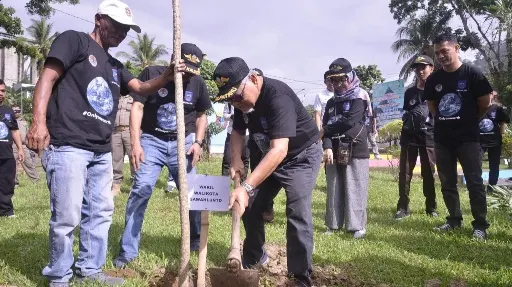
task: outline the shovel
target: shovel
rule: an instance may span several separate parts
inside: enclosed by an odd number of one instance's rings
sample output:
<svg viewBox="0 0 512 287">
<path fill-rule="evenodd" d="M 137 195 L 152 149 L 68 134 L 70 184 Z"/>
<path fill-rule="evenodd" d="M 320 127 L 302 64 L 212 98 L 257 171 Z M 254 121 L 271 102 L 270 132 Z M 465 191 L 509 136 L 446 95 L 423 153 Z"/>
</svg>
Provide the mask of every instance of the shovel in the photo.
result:
<svg viewBox="0 0 512 287">
<path fill-rule="evenodd" d="M 235 201 L 232 208 L 232 226 L 231 247 L 227 259 L 227 264 L 226 268 L 209 268 L 211 287 L 237 287 L 241 286 L 248 287 L 259 287 L 259 272 L 256 270 L 243 270 L 240 249 L 240 208 L 239 203 Z M 240 187 L 240 178 L 238 173 L 234 180 L 235 182 L 235 187 Z"/>
</svg>

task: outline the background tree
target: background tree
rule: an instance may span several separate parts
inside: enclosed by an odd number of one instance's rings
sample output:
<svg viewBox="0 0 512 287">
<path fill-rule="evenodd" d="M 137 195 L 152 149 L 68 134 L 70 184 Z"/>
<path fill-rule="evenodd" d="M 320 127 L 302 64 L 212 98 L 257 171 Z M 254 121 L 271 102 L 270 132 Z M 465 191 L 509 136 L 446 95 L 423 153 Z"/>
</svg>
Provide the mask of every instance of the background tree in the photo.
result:
<svg viewBox="0 0 512 287">
<path fill-rule="evenodd" d="M 78 4 L 81 0 L 29 0 L 25 6 L 29 14 L 34 15 L 46 16 L 50 16 L 54 11 L 52 7 L 51 8 L 51 4 L 60 3 L 68 3 L 74 5 Z"/>
<path fill-rule="evenodd" d="M 372 90 L 374 84 L 378 83 L 382 83 L 386 80 L 384 79 L 381 72 L 378 68 L 377 65 L 370 65 L 366 66 L 364 65 L 360 65 L 354 68 L 361 82 L 360 85 L 362 88 L 369 92 Z"/>
<path fill-rule="evenodd" d="M 406 80 L 413 71 L 410 67 L 418 55 L 427 55 L 434 59 L 433 39 L 439 34 L 445 32 L 451 32 L 451 29 L 447 26 L 452 16 L 448 13 L 432 13 L 430 14 L 424 14 L 417 18 L 413 17 L 407 19 L 403 26 L 399 27 L 396 32 L 397 39 L 391 46 L 392 51 L 398 54 L 397 62 L 406 60 L 400 71 L 399 77 Z"/>
<path fill-rule="evenodd" d="M 136 67 L 143 69 L 149 66 L 156 65 L 168 65 L 168 62 L 158 59 L 161 57 L 168 54 L 167 50 L 165 45 L 159 44 L 161 45 L 155 45 L 155 37 L 150 38 L 146 32 L 142 36 L 137 34 L 137 41 L 131 40 L 128 44 L 132 50 L 130 54 L 123 51 L 116 53 L 116 57 L 124 58 L 128 60 Z"/>
<path fill-rule="evenodd" d="M 38 59 L 37 63 L 38 71 L 42 70 L 44 62 L 50 50 L 52 44 L 54 40 L 60 33 L 56 32 L 52 33 L 53 23 L 49 23 L 45 17 L 41 17 L 39 20 L 31 19 L 32 24 L 27 28 L 27 31 L 30 36 L 35 44 L 39 49 L 39 51 L 43 58 Z"/>
</svg>

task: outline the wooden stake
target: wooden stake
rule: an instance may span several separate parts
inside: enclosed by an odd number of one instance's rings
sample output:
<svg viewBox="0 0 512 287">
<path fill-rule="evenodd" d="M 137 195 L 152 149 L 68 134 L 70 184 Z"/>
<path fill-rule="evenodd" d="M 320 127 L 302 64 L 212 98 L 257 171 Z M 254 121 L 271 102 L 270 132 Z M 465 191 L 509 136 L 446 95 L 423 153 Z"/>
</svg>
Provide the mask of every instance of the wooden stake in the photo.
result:
<svg viewBox="0 0 512 287">
<path fill-rule="evenodd" d="M 187 165 L 185 147 L 185 132 L 184 115 L 183 92 L 183 83 L 182 74 L 177 72 L 176 64 L 174 78 L 175 86 L 175 100 L 177 116 L 177 138 L 178 158 L 180 197 L 181 241 L 181 258 L 178 276 L 178 287 L 189 287 L 190 251 L 190 233 L 189 216 L 188 195 L 187 172 Z M 177 64 L 181 59 L 181 30 L 180 7 L 179 0 L 173 0 L 173 61 Z"/>
<path fill-rule="evenodd" d="M 206 287 L 206 269 L 207 247 L 208 240 L 209 220 L 209 210 L 205 210 L 201 212 L 201 223 L 200 242 L 200 246 L 198 262 L 198 270 L 197 287 Z"/>
</svg>

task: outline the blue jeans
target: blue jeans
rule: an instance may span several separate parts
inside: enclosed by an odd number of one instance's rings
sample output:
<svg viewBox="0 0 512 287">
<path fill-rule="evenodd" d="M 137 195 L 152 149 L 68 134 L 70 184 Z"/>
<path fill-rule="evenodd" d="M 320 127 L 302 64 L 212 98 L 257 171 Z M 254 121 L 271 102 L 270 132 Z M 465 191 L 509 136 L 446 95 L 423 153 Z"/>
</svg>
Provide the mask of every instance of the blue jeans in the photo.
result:
<svg viewBox="0 0 512 287">
<path fill-rule="evenodd" d="M 47 182 L 50 193 L 50 205 L 51 213 L 49 233 L 50 262 L 43 270 L 43 275 L 53 282 L 68 282 L 73 274 L 71 268 L 74 261 L 73 250 L 74 230 L 80 223 L 80 239 L 78 259 L 75 265 L 76 273 L 81 276 L 89 276 L 100 272 L 106 260 L 108 234 L 114 209 L 113 197 L 111 191 L 113 176 L 111 153 L 96 153 L 68 146 L 56 146 L 50 145 L 44 152 L 42 159 L 42 165 L 46 172 Z"/>
<path fill-rule="evenodd" d="M 163 166 L 167 166 L 173 178 L 178 178 L 178 162 L 177 141 L 164 141 L 148 134 L 142 134 L 141 139 L 141 143 L 144 153 L 144 162 L 141 162 L 139 170 L 136 171 L 135 177 L 127 204 L 125 219 L 125 228 L 120 242 L 121 248 L 119 256 L 129 260 L 135 258 L 138 254 L 139 245 L 144 214 L 155 185 Z M 190 229 L 191 245 L 198 244 L 200 235 L 200 211 L 190 211 Z M 185 151 L 188 151 L 194 142 L 194 134 L 189 134 L 186 139 L 185 144 Z M 191 166 L 192 160 L 192 155 L 187 156 L 187 173 L 195 172 L 195 168 Z M 179 183 L 177 182 L 179 190 Z"/>
</svg>

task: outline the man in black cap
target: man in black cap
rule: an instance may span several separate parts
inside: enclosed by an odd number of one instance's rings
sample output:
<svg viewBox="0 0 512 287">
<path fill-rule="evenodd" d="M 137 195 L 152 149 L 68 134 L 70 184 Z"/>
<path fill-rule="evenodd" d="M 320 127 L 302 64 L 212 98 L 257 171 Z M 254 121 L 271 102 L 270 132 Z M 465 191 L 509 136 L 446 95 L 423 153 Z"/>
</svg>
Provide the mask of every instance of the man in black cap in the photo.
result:
<svg viewBox="0 0 512 287">
<path fill-rule="evenodd" d="M 404 96 L 404 102 L 403 109 L 405 113 L 403 117 L 403 127 L 401 133 L 400 143 L 401 147 L 399 181 L 399 200 L 397 206 L 397 211 L 394 216 L 395 219 L 399 220 L 409 216 L 409 201 L 410 184 L 417 159 L 419 153 L 421 165 L 421 174 L 423 181 L 423 191 L 426 201 L 426 213 L 431 216 L 438 217 L 434 179 L 435 165 L 434 138 L 434 131 L 433 120 L 428 110 L 428 106 L 423 95 L 426 80 L 434 70 L 434 62 L 430 57 L 423 55 L 417 57 L 411 66 L 415 70 L 417 81 L 416 86 L 407 89 Z"/>
<path fill-rule="evenodd" d="M 436 58 L 443 68 L 434 72 L 427 80 L 425 86 L 425 98 L 428 102 L 429 109 L 435 120 L 434 134 L 435 144 L 436 163 L 442 188 L 442 192 L 449 215 L 446 219 L 446 223 L 435 229 L 439 231 L 449 231 L 461 227 L 462 221 L 462 215 L 457 187 L 457 160 L 462 166 L 470 199 L 471 210 L 473 217 L 473 237 L 477 240 L 486 240 L 489 224 L 486 219 L 487 210 L 486 195 L 483 184 L 481 163 L 482 159 L 479 141 L 479 122 L 485 115 L 490 105 L 490 96 L 493 90 L 489 82 L 482 72 L 472 66 L 461 62 L 459 56 L 460 46 L 455 35 L 451 34 L 444 34 L 434 38 L 434 47 Z"/>
<path fill-rule="evenodd" d="M 147 97 L 142 97 L 136 94 L 132 94 L 134 101 L 131 112 L 130 130 L 132 149 L 132 161 L 136 171 L 126 209 L 125 222 L 125 227 L 120 244 L 120 253 L 113 263 L 118 268 L 123 268 L 138 255 L 138 251 L 144 214 L 155 185 L 163 166 L 167 167 L 173 178 L 178 178 L 177 130 L 175 96 L 175 86 L 173 81 L 155 93 Z M 186 72 L 183 77 L 184 83 L 184 100 L 185 120 L 187 159 L 187 173 L 195 172 L 195 166 L 200 159 L 207 122 L 206 112 L 211 106 L 206 85 L 200 74 L 200 67 L 203 57 L 203 53 L 195 44 L 183 43 L 181 48 L 182 56 L 185 62 Z M 191 250 L 195 251 L 199 249 L 200 225 L 200 211 L 190 211 Z M 160 76 L 167 68 L 163 66 L 151 66 L 144 69 L 139 77 L 142 82 Z"/>
<path fill-rule="evenodd" d="M 315 123 L 291 88 L 281 81 L 265 77 L 259 78 L 256 71 L 251 71 L 243 59 L 234 57 L 222 60 L 216 68 L 213 77 L 220 91 L 213 101 L 228 101 L 236 107 L 231 142 L 231 177 L 235 178 L 236 173 L 243 173 L 244 167 L 241 156 L 246 128 L 250 133 L 250 139 L 254 144 L 249 145 L 251 156 L 256 152 L 261 152 L 262 159 L 243 183 L 231 193 L 230 208 L 237 202 L 241 207 L 246 235 L 243 248 L 243 268 L 250 268 L 268 262 L 268 257 L 263 247 L 265 243 L 265 233 L 263 212 L 278 191 L 284 187 L 287 198 L 287 260 L 288 272 L 295 280 L 295 286 L 311 286 L 313 237 L 312 210 L 312 192 L 319 169 L 322 153 L 321 145 L 317 143 L 320 135 Z M 251 200 L 251 206 L 245 211 L 249 204 Z"/>
</svg>

